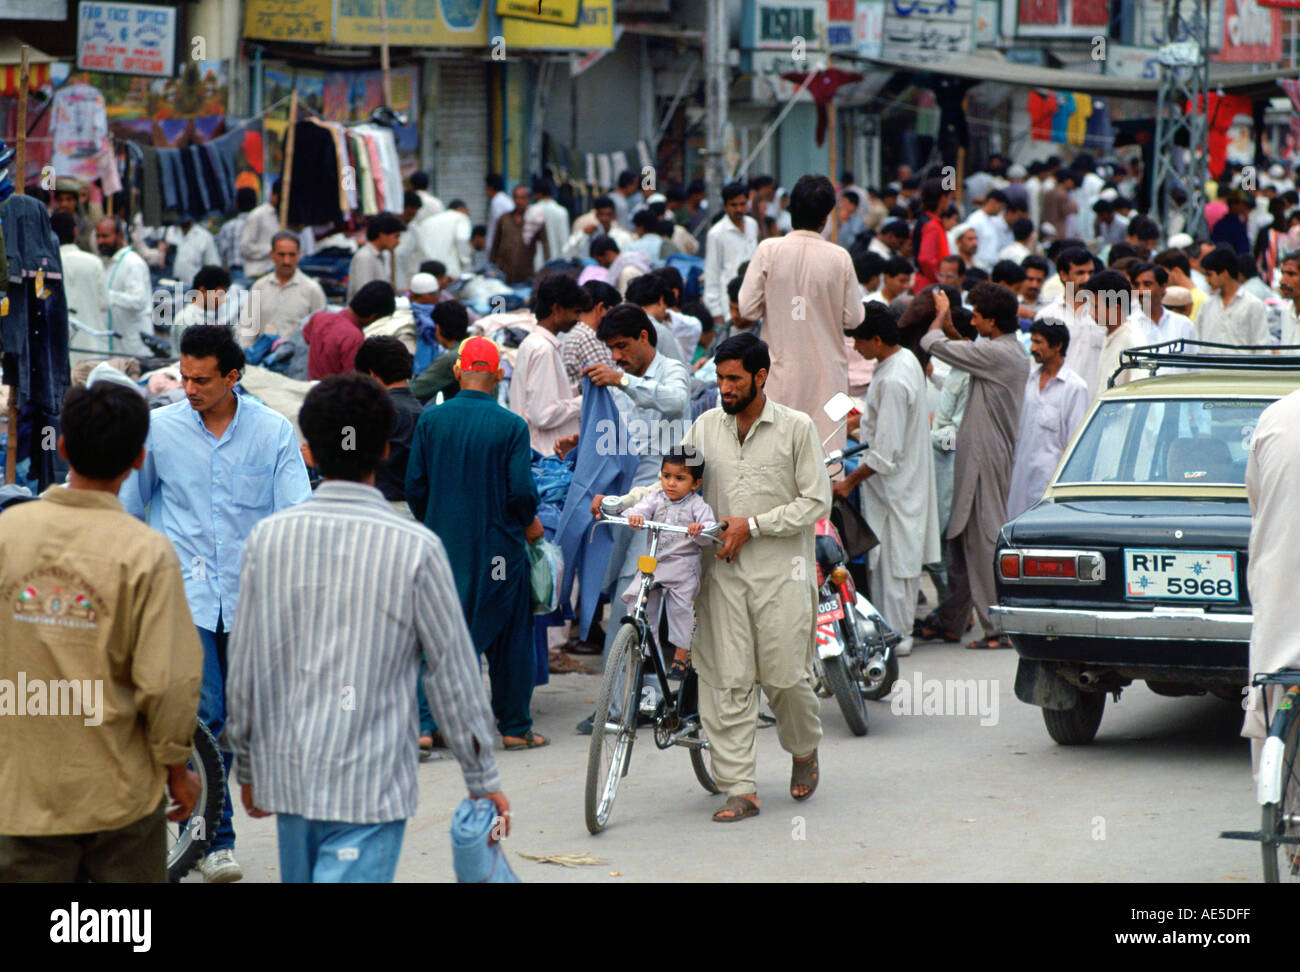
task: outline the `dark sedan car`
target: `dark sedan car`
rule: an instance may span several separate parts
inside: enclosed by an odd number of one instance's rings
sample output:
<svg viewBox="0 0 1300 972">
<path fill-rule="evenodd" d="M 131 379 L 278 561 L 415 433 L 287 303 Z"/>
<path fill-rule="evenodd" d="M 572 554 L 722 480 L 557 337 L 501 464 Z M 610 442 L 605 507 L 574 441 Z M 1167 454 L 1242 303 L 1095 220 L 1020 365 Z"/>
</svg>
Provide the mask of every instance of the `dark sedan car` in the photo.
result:
<svg viewBox="0 0 1300 972">
<path fill-rule="evenodd" d="M 1087 744 L 1097 733 L 1108 692 L 1118 699 L 1122 688 L 1139 679 L 1162 695 L 1212 694 L 1239 700 L 1248 681 L 1248 647 L 1252 618 L 1246 582 L 1250 514 L 1244 483 L 1250 443 L 1259 415 L 1269 404 L 1300 386 L 1300 374 L 1239 370 L 1158 376 L 1109 389 L 1099 397 L 1064 456 L 1042 500 L 1002 529 L 997 549 L 997 605 L 992 609 L 1020 656 L 1015 688 L 1018 699 L 1041 707 L 1049 734 L 1060 744 Z"/>
</svg>

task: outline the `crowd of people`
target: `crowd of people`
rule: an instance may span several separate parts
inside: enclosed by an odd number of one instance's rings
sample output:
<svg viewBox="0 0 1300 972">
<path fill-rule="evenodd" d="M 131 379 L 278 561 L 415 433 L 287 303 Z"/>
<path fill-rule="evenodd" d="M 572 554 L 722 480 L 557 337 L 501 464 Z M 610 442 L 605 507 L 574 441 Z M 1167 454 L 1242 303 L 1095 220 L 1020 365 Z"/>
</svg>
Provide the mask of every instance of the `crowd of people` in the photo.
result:
<svg viewBox="0 0 1300 972">
<path fill-rule="evenodd" d="M 168 229 L 158 247 L 110 216 L 87 228 L 69 186 L 52 199 L 70 306 L 92 332 L 115 332 L 115 353 L 150 356 L 159 272 L 178 278 L 186 294 L 172 331 L 183 397 L 150 411 L 137 389 L 104 380 L 72 390 L 64 406 L 58 447 L 68 482 L 0 517 L 0 587 L 31 603 L 0 614 L 6 671 L 98 678 L 109 688 L 94 743 L 71 718 L 25 734 L 1 719 L 0 879 L 160 880 L 163 818 L 186 819 L 197 787 L 185 763 L 195 716 L 219 738 L 231 781 L 251 816 L 276 814 L 284 880 L 392 880 L 415 799 L 418 756 L 446 746 L 460 762 L 468 789 L 510 819 L 493 749 L 534 750 L 550 741 L 532 725 L 531 698 L 541 672 L 574 670 L 561 647 L 607 655 L 638 574 L 639 536 L 624 530 L 570 573 L 552 635 L 539 634 L 530 589 L 530 545 L 599 516 L 608 495 L 632 517 L 723 529 L 716 549 L 686 542 L 665 559 L 666 660 L 675 678 L 695 669 L 714 776 L 728 800 L 712 819 L 730 823 L 759 813 L 755 765 L 761 686 L 792 764 L 790 797 L 807 800 L 818 786 L 819 704 L 807 676 L 816 617 L 812 575 L 814 528 L 838 499 L 855 504 L 880 540 L 865 563 L 871 600 L 911 653 L 917 640 L 962 641 L 978 620 L 973 650 L 1008 647 L 991 616 L 995 539 L 1002 525 L 1036 502 L 1091 402 L 1114 380 L 1123 350 L 1177 339 L 1241 347 L 1300 343 L 1300 197 L 1278 169 L 1254 197 L 1226 174 L 1203 239 L 1134 211 L 1141 170 L 1081 158 L 1008 166 L 997 156 L 959 188 L 941 168 L 869 189 L 808 174 L 786 191 L 765 175 L 728 185 L 711 201 L 699 182 L 656 190 L 630 171 L 579 215 L 560 204 L 548 176 L 515 186 L 487 177 L 488 224 L 474 227 L 463 199 L 443 205 L 417 171 L 397 212 L 371 217 L 354 249 L 341 305 L 298 265 L 318 232 L 280 224 L 278 186 L 213 233 L 194 223 Z M 289 417 L 246 392 L 247 369 L 288 349 L 306 396 Z M 229 793 L 200 871 L 210 883 L 240 879 Z M 567 496 L 544 502 L 536 467 L 551 460 L 572 472 Z M 868 446 L 833 483 L 823 458 L 853 438 Z M 836 423 L 822 406 L 839 393 L 857 399 L 848 419 Z M 941 601 L 919 620 L 920 580 L 928 572 Z"/>
</svg>

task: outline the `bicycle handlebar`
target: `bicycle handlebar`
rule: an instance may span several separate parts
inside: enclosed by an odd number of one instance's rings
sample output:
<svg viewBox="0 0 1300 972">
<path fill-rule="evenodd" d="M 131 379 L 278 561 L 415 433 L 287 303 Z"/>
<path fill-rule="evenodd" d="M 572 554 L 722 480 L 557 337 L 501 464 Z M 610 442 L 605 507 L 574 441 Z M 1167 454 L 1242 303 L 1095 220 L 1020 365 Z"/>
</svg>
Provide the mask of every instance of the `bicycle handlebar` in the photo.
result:
<svg viewBox="0 0 1300 972">
<path fill-rule="evenodd" d="M 687 528 L 657 521 L 644 520 L 641 528 L 661 532 L 689 535 Z M 723 542 L 717 535 L 725 529 L 725 523 L 718 523 L 701 532 L 698 536 L 719 544 Z M 607 514 L 594 521 L 596 525 L 607 524 L 632 526 L 625 517 Z"/>
</svg>

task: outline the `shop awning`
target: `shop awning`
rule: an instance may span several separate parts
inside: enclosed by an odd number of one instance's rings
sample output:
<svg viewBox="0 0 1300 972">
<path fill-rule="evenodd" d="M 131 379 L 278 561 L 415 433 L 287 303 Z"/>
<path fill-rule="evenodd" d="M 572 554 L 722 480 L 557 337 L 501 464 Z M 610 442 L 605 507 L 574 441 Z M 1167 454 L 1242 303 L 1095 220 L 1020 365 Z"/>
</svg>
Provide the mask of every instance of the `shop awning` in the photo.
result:
<svg viewBox="0 0 1300 972">
<path fill-rule="evenodd" d="M 1137 79 L 1017 63 L 1001 57 L 969 55 L 949 59 L 939 63 L 924 64 L 882 59 L 867 59 L 870 64 L 900 72 L 939 74 L 1011 85 L 1072 91 L 1095 95 L 1155 101 L 1161 84 L 1155 79 Z M 1297 76 L 1297 69 L 1291 68 L 1254 72 L 1216 73 L 1212 64 L 1210 82 L 1212 89 L 1255 97 L 1271 96 L 1277 92 L 1277 79 Z"/>
</svg>

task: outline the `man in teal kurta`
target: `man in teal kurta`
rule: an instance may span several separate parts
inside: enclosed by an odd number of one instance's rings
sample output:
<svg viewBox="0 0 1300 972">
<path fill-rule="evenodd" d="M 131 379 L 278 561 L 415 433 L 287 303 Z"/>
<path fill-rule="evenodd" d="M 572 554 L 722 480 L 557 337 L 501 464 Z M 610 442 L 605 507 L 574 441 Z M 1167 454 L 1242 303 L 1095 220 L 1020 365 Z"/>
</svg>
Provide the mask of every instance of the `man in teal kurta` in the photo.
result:
<svg viewBox="0 0 1300 972">
<path fill-rule="evenodd" d="M 532 475 L 528 427 L 522 418 L 497 403 L 494 391 L 502 376 L 498 350 L 492 341 L 475 337 L 461 345 L 455 371 L 461 392 L 445 403 L 425 410 L 416 425 L 407 468 L 406 495 L 412 514 L 437 534 L 446 549 L 473 643 L 488 660 L 493 711 L 507 749 L 536 748 L 549 740 L 531 730 L 530 705 L 535 673 L 534 633 L 526 542 L 543 533 L 536 515 L 540 499 Z"/>
</svg>

